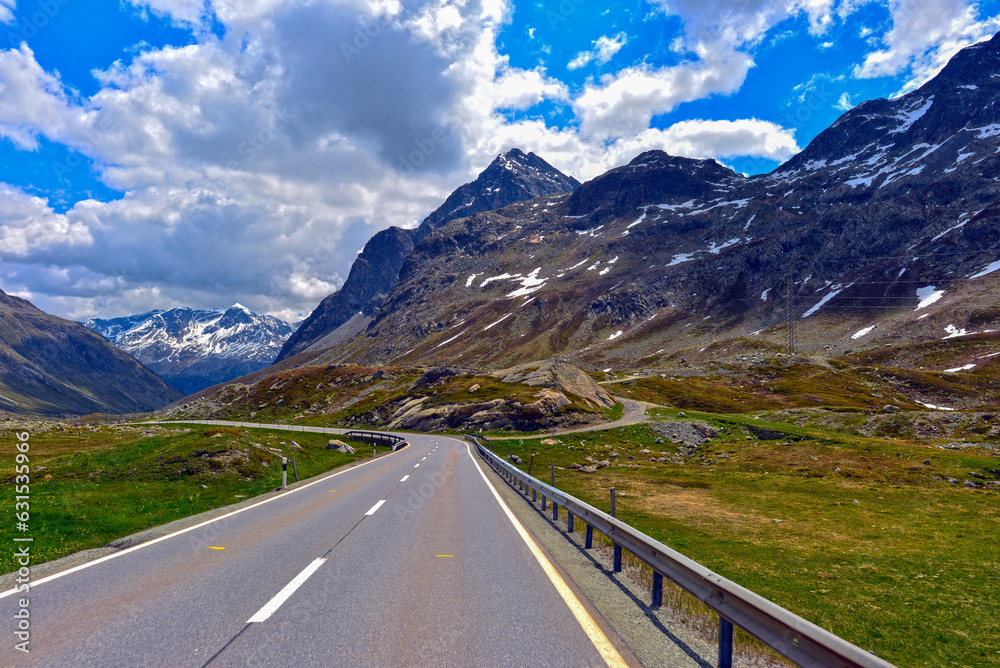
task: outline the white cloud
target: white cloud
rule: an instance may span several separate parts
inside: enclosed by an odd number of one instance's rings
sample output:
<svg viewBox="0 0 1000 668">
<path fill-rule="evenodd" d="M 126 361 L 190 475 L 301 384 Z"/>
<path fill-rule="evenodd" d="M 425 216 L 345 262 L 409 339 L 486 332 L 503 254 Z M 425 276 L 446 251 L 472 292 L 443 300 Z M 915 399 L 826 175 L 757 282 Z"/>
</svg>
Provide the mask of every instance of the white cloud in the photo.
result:
<svg viewBox="0 0 1000 668">
<path fill-rule="evenodd" d="M 44 71 L 34 58 L 34 54 L 26 44 L 21 44 L 20 48 L 0 52 L 0 137 L 6 137 L 24 150 L 34 150 L 38 148 L 37 138 L 41 133 L 57 140 L 63 140 L 81 127 L 84 114 L 82 110 L 70 109 L 71 103 L 58 78 Z"/>
<path fill-rule="evenodd" d="M 10 24 L 14 22 L 14 18 L 13 11 L 16 7 L 16 0 L 0 0 L 0 23 Z"/>
<path fill-rule="evenodd" d="M 526 70 L 518 70 L 506 69 L 502 75 L 495 80 L 491 96 L 495 109 L 526 109 L 546 99 L 555 100 L 566 100 L 570 96 L 567 86 L 558 80 L 548 77 L 542 69 Z"/>
<path fill-rule="evenodd" d="M 850 110 L 855 106 L 851 99 L 850 94 L 846 92 L 842 93 L 834 107 L 839 110 L 845 112 Z"/>
<path fill-rule="evenodd" d="M 4 258 L 22 258 L 34 254 L 47 257 L 54 248 L 63 249 L 74 246 L 91 246 L 92 239 L 86 226 L 63 215 L 53 212 L 45 199 L 30 195 L 6 184 L 0 184 L 0 247 Z"/>
<path fill-rule="evenodd" d="M 672 155 L 701 159 L 708 158 L 730 158 L 740 156 L 747 156 L 779 161 L 785 161 L 800 150 L 794 138 L 793 132 L 770 122 L 753 119 L 730 121 L 695 120 L 680 121 L 664 129 L 649 129 L 633 137 L 615 142 L 609 149 L 617 165 L 626 162 L 642 151 L 653 149 L 661 149 Z"/>
<path fill-rule="evenodd" d="M 681 103 L 704 98 L 714 94 L 730 94 L 739 89 L 753 63 L 749 55 L 732 51 L 726 59 L 689 62 L 669 68 L 629 67 L 616 74 L 603 77 L 599 84 L 588 84 L 581 95 L 573 101 L 580 123 L 581 131 L 586 135 L 600 138 L 630 136 L 647 129 L 653 116 L 668 112 Z"/>
<path fill-rule="evenodd" d="M 854 75 L 859 78 L 871 78 L 909 73 L 909 78 L 903 88 L 903 92 L 914 89 L 933 77 L 959 50 L 991 36 L 1000 29 L 1000 16 L 980 17 L 978 5 L 962 0 L 893 0 L 889 3 L 892 27 L 882 38 L 882 48 L 867 54 L 863 62 L 855 68 Z"/>
<path fill-rule="evenodd" d="M 788 19 L 804 13 L 809 19 L 811 33 L 818 36 L 824 34 L 832 24 L 835 0 L 743 0 L 736 2 L 729 0 L 648 0 L 667 14 L 680 17 L 684 21 L 685 47 L 694 52 L 704 55 L 715 49 L 725 48 L 732 49 L 759 43 L 772 28 Z"/>
<path fill-rule="evenodd" d="M 593 42 L 594 49 L 592 50 L 579 52 L 567 65 L 567 69 L 572 70 L 579 69 L 585 66 L 592 61 L 596 61 L 601 64 L 605 64 L 609 62 L 613 56 L 619 52 L 627 42 L 627 35 L 623 32 L 621 32 L 612 37 L 602 36 Z"/>
</svg>

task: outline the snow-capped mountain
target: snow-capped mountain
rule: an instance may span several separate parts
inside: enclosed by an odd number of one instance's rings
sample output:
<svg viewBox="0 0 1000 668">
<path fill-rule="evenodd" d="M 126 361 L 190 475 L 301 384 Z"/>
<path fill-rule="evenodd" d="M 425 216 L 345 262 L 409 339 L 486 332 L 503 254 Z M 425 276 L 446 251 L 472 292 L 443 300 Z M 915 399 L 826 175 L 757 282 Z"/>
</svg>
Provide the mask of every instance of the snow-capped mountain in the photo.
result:
<svg viewBox="0 0 1000 668">
<path fill-rule="evenodd" d="M 416 243 L 450 221 L 541 196 L 569 192 L 580 185 L 577 180 L 562 173 L 534 154 L 514 148 L 498 156 L 475 180 L 460 187 L 449 196 L 441 206 L 425 218 L 417 229 L 407 230 L 391 226 L 373 236 L 355 262 L 345 283 L 338 291 L 326 297 L 286 343 L 276 361 L 280 361 L 304 351 L 328 348 L 352 336 L 367 324 L 399 280 L 400 269 Z"/>
<path fill-rule="evenodd" d="M 1000 327 L 1000 35 L 959 52 L 939 75 L 915 91 L 895 99 L 867 101 L 848 112 L 797 155 L 771 173 L 745 177 L 711 160 L 692 160 L 653 150 L 576 188 L 571 194 L 551 195 L 447 222 L 419 241 L 400 269 L 400 281 L 366 329 L 317 358 L 316 362 L 506 364 L 554 356 L 574 357 L 598 368 L 720 349 L 722 341 L 738 341 L 742 350 L 783 346 L 789 317 L 797 323 L 800 349 L 842 351 L 931 341 Z"/>
<path fill-rule="evenodd" d="M 166 311 L 156 310 L 147 313 L 112 319 L 95 319 L 84 324 L 132 355 L 179 390 L 190 394 L 215 384 L 227 381 L 269 366 L 283 344 L 294 331 L 296 327 L 274 317 L 257 314 L 238 303 L 232 306 L 208 310 L 196 310 L 188 308 L 174 308 Z"/>
</svg>

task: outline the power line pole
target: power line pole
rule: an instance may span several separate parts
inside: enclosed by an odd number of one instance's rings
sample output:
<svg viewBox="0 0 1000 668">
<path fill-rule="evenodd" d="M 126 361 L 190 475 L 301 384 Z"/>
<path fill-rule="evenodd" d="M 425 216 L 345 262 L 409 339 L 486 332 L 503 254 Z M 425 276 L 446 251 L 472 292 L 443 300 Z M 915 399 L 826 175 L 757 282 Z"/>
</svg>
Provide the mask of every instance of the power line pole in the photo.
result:
<svg viewBox="0 0 1000 668">
<path fill-rule="evenodd" d="M 786 273 L 786 317 L 787 351 L 790 356 L 796 355 L 797 339 L 795 317 L 794 301 L 795 293 L 795 286 L 792 277 L 790 273 Z"/>
</svg>

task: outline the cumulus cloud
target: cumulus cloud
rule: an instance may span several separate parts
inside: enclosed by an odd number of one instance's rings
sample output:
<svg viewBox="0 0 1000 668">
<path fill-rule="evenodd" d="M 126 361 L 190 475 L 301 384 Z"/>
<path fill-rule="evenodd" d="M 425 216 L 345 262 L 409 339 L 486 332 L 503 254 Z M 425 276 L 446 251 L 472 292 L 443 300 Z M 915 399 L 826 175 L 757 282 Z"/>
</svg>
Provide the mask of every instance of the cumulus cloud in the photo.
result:
<svg viewBox="0 0 1000 668">
<path fill-rule="evenodd" d="M 857 78 L 872 78 L 908 72 L 910 76 L 903 88 L 903 92 L 914 89 L 931 78 L 961 49 L 991 36 L 1000 29 L 1000 16 L 988 17 L 981 16 L 977 5 L 963 0 L 894 0 L 889 4 L 892 27 L 882 39 L 882 47 L 866 55 L 864 61 L 855 68 L 854 73 Z"/>
<path fill-rule="evenodd" d="M 65 140 L 81 127 L 82 113 L 70 107 L 71 103 L 59 79 L 45 71 L 37 62 L 31 49 L 24 43 L 19 48 L 0 52 L 0 136 L 9 139 L 22 149 L 33 150 L 38 148 L 37 138 L 41 133 L 58 140 Z"/>
<path fill-rule="evenodd" d="M 647 129 L 653 116 L 668 112 L 681 103 L 703 98 L 713 94 L 731 94 L 740 88 L 753 62 L 749 55 L 732 51 L 727 58 L 690 62 L 673 67 L 655 69 L 643 66 L 627 68 L 615 74 L 603 77 L 598 84 L 588 84 L 581 95 L 573 101 L 584 134 L 596 137 L 616 137 L 632 135 Z"/>
<path fill-rule="evenodd" d="M 591 62 L 596 61 L 601 64 L 605 64 L 609 62 L 613 56 L 619 52 L 627 42 L 627 35 L 623 32 L 621 32 L 612 37 L 602 36 L 593 42 L 594 49 L 580 52 L 567 64 L 567 69 L 572 70 L 579 69 L 585 66 Z"/>
</svg>

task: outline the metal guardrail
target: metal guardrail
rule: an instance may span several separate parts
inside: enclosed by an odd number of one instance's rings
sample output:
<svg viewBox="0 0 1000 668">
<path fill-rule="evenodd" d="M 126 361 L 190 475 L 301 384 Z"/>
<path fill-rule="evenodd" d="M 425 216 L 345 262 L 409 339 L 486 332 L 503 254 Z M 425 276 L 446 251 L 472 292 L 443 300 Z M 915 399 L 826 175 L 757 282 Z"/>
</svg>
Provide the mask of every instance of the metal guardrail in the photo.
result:
<svg viewBox="0 0 1000 668">
<path fill-rule="evenodd" d="M 358 431 L 352 430 L 344 433 L 343 435 L 353 439 L 377 445 L 387 445 L 391 447 L 394 452 L 406 444 L 406 439 L 395 435 L 385 433 L 366 431 Z"/>
<path fill-rule="evenodd" d="M 612 540 L 616 548 L 624 548 L 653 569 L 653 606 L 659 606 L 662 600 L 662 577 L 668 578 L 717 613 L 720 617 L 719 668 L 732 668 L 732 630 L 734 624 L 797 665 L 807 668 L 894 668 L 893 664 L 821 628 L 768 600 L 721 576 L 634 528 L 556 488 L 526 474 L 485 447 L 477 436 L 465 435 L 475 444 L 480 455 L 500 474 L 516 487 L 519 482 L 525 494 L 541 495 L 544 511 L 546 498 L 552 503 L 552 518 L 557 519 L 559 505 L 568 512 L 568 531 L 572 532 L 574 515 L 588 524 L 586 547 L 591 547 L 591 531 L 595 528 Z"/>
</svg>

